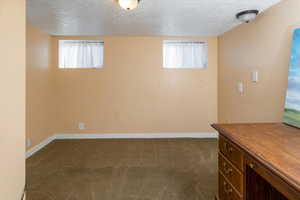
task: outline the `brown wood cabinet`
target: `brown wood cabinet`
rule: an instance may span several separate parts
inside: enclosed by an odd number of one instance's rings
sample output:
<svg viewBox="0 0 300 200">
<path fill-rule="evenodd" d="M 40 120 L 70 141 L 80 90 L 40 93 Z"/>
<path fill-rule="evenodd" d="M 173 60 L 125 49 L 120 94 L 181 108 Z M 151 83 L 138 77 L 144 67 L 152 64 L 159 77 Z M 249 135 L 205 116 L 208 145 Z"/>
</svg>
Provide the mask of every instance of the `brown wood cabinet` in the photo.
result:
<svg viewBox="0 0 300 200">
<path fill-rule="evenodd" d="M 300 200 L 300 130 L 283 124 L 216 124 L 212 126 L 220 132 L 219 143 L 219 193 L 216 199 L 223 200 Z"/>
</svg>

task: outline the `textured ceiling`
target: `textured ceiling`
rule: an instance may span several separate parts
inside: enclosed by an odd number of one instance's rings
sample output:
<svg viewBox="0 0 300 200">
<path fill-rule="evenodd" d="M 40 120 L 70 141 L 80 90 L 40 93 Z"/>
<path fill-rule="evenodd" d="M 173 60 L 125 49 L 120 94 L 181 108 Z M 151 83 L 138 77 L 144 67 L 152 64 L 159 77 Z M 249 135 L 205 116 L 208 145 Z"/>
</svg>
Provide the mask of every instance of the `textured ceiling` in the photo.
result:
<svg viewBox="0 0 300 200">
<path fill-rule="evenodd" d="M 246 9 L 256 9 L 263 11 L 281 1 L 279 0 L 141 0 L 140 4 L 137 9 L 131 11 L 127 11 L 120 8 L 115 0 L 27 0 L 27 16 L 28 23 L 32 24 L 38 28 L 53 35 L 133 35 L 146 36 L 150 35 L 177 36 L 199 36 L 204 37 L 217 36 L 238 25 L 239 23 L 235 18 L 235 14 Z"/>
</svg>

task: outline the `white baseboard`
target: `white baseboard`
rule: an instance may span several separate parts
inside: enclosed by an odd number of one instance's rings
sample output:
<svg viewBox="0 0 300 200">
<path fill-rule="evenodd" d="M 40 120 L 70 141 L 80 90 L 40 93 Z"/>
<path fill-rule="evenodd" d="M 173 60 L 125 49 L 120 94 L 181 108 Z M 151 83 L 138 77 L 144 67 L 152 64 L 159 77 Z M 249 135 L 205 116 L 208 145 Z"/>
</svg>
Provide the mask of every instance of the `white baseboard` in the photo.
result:
<svg viewBox="0 0 300 200">
<path fill-rule="evenodd" d="M 177 138 L 218 138 L 218 134 L 216 133 L 122 133 L 102 134 L 84 134 L 80 133 L 74 134 L 66 134 L 62 133 L 56 135 L 56 139 L 153 139 L 158 138 L 156 139 L 162 138 L 160 139 Z"/>
<path fill-rule="evenodd" d="M 56 134 L 48 138 L 26 152 L 26 158 L 28 158 L 50 143 L 55 140 L 68 139 L 162 139 L 183 138 L 188 138 L 207 139 L 212 138 L 217 139 L 218 137 L 218 133 L 214 132 L 210 133 L 118 133 L 102 134 L 98 133 L 92 134 L 79 133 L 71 134 L 62 133 Z"/>
<path fill-rule="evenodd" d="M 54 136 L 56 135 L 52 136 L 46 139 L 37 145 L 30 149 L 26 151 L 26 158 L 28 158 L 43 148 L 50 143 L 56 139 L 56 136 Z"/>
</svg>

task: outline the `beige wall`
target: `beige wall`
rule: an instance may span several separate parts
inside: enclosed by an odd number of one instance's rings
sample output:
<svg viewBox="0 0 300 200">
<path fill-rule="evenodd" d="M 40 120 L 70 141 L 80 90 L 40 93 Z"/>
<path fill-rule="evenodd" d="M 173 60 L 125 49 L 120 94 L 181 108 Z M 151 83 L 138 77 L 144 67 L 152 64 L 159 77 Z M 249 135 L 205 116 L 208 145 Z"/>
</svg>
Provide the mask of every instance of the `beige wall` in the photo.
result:
<svg viewBox="0 0 300 200">
<path fill-rule="evenodd" d="M 0 200 L 20 200 L 22 194 L 25 182 L 25 1 L 21 0 L 0 0 L 0 22 L 1 26 L 0 37 L 0 53 L 1 57 L 0 78 L 0 89 L 1 93 L 0 104 L 0 119 L 1 123 L 0 144 L 0 156 L 1 160 L 0 165 Z"/>
<path fill-rule="evenodd" d="M 82 70 L 58 69 L 57 52 L 58 39 L 74 39 L 74 37 L 55 37 L 53 41 L 53 66 L 55 70 L 55 82 L 57 103 L 59 112 L 57 116 L 58 122 L 57 133 L 78 133 L 82 132 L 91 133 L 146 133 L 155 132 L 159 133 L 178 132 L 212 132 L 209 123 L 217 122 L 217 38 L 183 38 L 205 40 L 209 41 L 209 65 L 207 70 L 168 70 L 162 69 L 162 39 L 175 39 L 173 38 L 149 37 L 110 37 L 84 38 L 88 39 L 103 39 L 105 43 L 105 65 L 103 69 L 90 70 Z M 83 131 L 78 130 L 78 122 L 85 122 L 87 130 Z"/>
<path fill-rule="evenodd" d="M 28 148 L 30 148 L 34 146 L 39 143 L 53 134 L 54 128 L 53 130 L 54 123 L 53 119 L 54 111 L 54 86 L 53 71 L 50 66 L 51 56 L 51 49 L 50 51 L 51 43 L 51 36 L 38 30 L 30 25 L 27 25 L 26 46 L 26 118 L 26 138 L 31 140 L 32 145 Z"/>
<path fill-rule="evenodd" d="M 226 33 L 219 38 L 219 122 L 280 122 L 282 118 L 284 104 L 287 85 L 287 80 L 292 34 L 292 27 L 300 23 L 299 14 L 300 4 L 300 0 L 286 0 L 261 15 L 257 20 L 252 23 L 242 25 Z M 259 77 L 260 81 L 257 83 L 250 83 L 251 71 L 259 70 Z M 237 91 L 237 82 L 243 81 L 245 85 L 245 93 L 241 96 Z"/>
</svg>

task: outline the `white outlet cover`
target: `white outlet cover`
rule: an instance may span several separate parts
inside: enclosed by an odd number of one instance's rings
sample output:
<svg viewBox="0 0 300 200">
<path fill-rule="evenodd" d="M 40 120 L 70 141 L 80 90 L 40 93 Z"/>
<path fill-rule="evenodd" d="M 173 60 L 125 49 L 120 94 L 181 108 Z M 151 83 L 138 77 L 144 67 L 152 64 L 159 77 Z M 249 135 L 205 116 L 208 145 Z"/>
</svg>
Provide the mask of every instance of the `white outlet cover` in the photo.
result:
<svg viewBox="0 0 300 200">
<path fill-rule="evenodd" d="M 244 92 L 244 84 L 241 82 L 239 82 L 238 85 L 238 90 L 240 94 L 243 94 Z"/>
<path fill-rule="evenodd" d="M 80 130 L 84 130 L 85 128 L 85 124 L 83 123 L 79 123 L 79 128 Z"/>
</svg>

